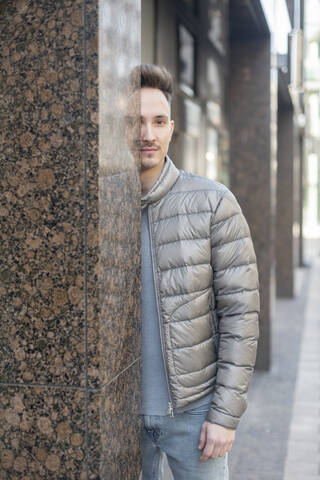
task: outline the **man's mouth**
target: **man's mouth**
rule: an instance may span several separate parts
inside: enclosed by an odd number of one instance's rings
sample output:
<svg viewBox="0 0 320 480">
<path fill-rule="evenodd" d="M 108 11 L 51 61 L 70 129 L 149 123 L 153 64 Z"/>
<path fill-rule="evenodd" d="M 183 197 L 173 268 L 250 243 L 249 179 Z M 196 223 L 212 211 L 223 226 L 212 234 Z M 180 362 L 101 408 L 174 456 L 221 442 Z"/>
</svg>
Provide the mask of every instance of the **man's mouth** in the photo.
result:
<svg viewBox="0 0 320 480">
<path fill-rule="evenodd" d="M 144 147 L 140 150 L 143 152 L 152 152 L 157 151 L 157 148 L 149 147 Z"/>
</svg>

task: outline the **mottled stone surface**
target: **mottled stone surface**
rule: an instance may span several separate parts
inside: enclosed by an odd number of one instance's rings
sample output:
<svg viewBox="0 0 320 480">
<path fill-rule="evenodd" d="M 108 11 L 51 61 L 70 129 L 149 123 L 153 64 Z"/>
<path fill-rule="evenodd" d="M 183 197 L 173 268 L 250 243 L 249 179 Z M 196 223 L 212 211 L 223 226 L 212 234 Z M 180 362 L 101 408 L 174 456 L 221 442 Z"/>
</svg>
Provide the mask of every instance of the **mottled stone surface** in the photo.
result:
<svg viewBox="0 0 320 480">
<path fill-rule="evenodd" d="M 63 480 L 67 478 L 76 480 L 85 479 L 85 417 L 84 413 L 85 397 L 84 392 L 80 390 L 33 387 L 6 387 L 0 386 L 0 479 L 31 480 L 50 479 Z"/>
<path fill-rule="evenodd" d="M 0 380 L 4 382 L 51 383 L 69 385 L 83 385 L 85 377 L 84 366 L 84 243 L 83 222 L 84 192 L 82 147 L 83 123 L 82 98 L 83 92 L 82 65 L 83 61 L 82 48 L 83 35 L 81 1 L 52 2 L 9 1 L 0 9 L 0 54 L 1 74 L 0 121 L 1 125 L 0 138 L 1 173 L 0 177 L 1 199 L 0 224 L 0 280 L 1 338 L 0 355 L 1 367 Z"/>
<path fill-rule="evenodd" d="M 134 412 L 139 403 L 140 376 L 140 191 L 138 164 L 131 154 L 126 141 L 125 120 L 129 87 L 128 76 L 132 67 L 140 63 L 140 2 L 96 0 L 52 1 L 11 0 L 0 3 L 0 314 L 0 462 L 0 479 L 29 480 L 47 478 L 87 480 L 92 479 L 135 479 L 140 468 L 139 420 Z"/>
<path fill-rule="evenodd" d="M 89 417 L 89 478 L 137 480 L 141 466 L 140 435 L 140 424 L 136 413 L 140 400 L 140 253 L 140 196 L 139 163 L 130 150 L 126 118 L 130 114 L 135 125 L 140 117 L 140 104 L 127 104 L 130 87 L 128 76 L 132 68 L 140 63 L 141 42 L 140 17 L 140 1 L 114 0 L 100 0 L 99 7 L 99 208 L 99 299 L 100 313 L 98 317 L 88 317 L 88 329 L 94 328 L 99 321 L 98 349 L 99 367 L 96 376 L 89 371 L 88 381 L 90 386 L 100 389 L 90 395 L 93 418 Z M 99 413 L 100 422 L 95 419 L 95 408 Z M 90 308 L 91 295 L 87 301 Z M 100 438 L 99 444 L 95 439 Z"/>
<path fill-rule="evenodd" d="M 91 394 L 89 400 L 89 479 L 130 479 L 137 480 L 141 469 L 140 433 L 141 429 L 141 421 L 137 409 L 140 399 L 140 394 L 136 386 L 140 381 L 140 372 L 141 368 L 140 361 L 137 361 L 112 381 L 100 392 Z M 101 412 L 98 423 L 98 412 Z M 96 441 L 100 439 L 101 445 Z"/>
<path fill-rule="evenodd" d="M 260 338 L 257 357 L 257 368 L 268 369 L 270 365 L 271 351 L 270 333 L 272 312 L 274 301 L 275 240 L 276 133 L 277 79 L 271 68 L 270 42 L 268 38 L 255 38 L 250 40 L 238 39 L 231 42 L 230 47 L 230 60 L 229 93 L 228 99 L 230 126 L 230 188 L 236 196 L 242 208 L 250 228 L 257 257 L 260 281 L 260 296 L 261 302 L 260 325 Z"/>
<path fill-rule="evenodd" d="M 91 378 L 98 380 L 101 350 L 99 349 L 100 327 L 99 317 L 100 313 L 99 294 L 99 256 L 100 252 L 99 243 L 99 139 L 99 108 L 98 43 L 99 39 L 98 12 L 98 0 L 90 0 L 86 5 L 86 62 L 85 66 L 86 76 L 86 109 L 85 113 L 86 119 L 86 141 L 85 145 L 86 167 L 86 215 L 87 219 L 86 240 L 86 261 L 87 273 L 86 278 L 87 332 L 86 332 L 88 363 L 87 379 L 91 387 Z M 93 386 L 99 386 L 96 382 Z"/>
<path fill-rule="evenodd" d="M 139 355 L 140 349 L 140 241 L 139 233 L 140 225 L 140 205 L 134 204 L 137 194 L 136 185 L 131 171 L 100 178 L 100 239 L 101 243 L 100 264 L 100 300 L 101 310 L 100 335 L 101 349 L 109 354 L 100 356 L 100 381 L 102 386 L 109 382 L 129 365 L 136 360 Z"/>
</svg>

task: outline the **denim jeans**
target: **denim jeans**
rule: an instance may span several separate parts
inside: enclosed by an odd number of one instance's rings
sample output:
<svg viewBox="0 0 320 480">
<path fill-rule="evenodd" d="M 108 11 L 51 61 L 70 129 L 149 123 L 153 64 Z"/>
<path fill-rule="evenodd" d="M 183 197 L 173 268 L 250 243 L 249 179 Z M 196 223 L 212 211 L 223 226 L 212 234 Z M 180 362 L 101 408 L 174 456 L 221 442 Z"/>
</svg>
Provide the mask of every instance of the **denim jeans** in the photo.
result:
<svg viewBox="0 0 320 480">
<path fill-rule="evenodd" d="M 228 453 L 223 457 L 211 458 L 204 462 L 199 461 L 202 451 L 198 450 L 198 446 L 202 423 L 204 422 L 210 403 L 176 414 L 173 419 L 168 415 L 164 416 L 148 415 L 142 415 L 143 424 L 142 441 L 143 456 L 142 469 L 142 480 L 162 480 L 162 466 L 164 452 L 167 456 L 168 462 L 173 474 L 174 480 L 228 480 L 229 476 L 228 465 Z"/>
</svg>

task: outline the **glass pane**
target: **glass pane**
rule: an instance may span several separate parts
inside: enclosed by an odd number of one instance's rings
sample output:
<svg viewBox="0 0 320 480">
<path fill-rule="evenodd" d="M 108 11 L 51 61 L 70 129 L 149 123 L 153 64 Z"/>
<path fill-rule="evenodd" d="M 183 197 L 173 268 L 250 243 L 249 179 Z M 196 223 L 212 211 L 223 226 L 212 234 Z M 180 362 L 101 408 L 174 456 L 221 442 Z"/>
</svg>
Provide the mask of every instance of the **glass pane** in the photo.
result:
<svg viewBox="0 0 320 480">
<path fill-rule="evenodd" d="M 197 137 L 200 135 L 201 110 L 201 108 L 198 104 L 193 101 L 189 99 L 184 99 L 184 112 L 185 130 L 187 133 Z"/>
<path fill-rule="evenodd" d="M 218 133 L 216 129 L 208 127 L 207 132 L 207 138 L 206 161 L 206 176 L 213 180 L 218 180 Z"/>
<path fill-rule="evenodd" d="M 209 0 L 208 13 L 209 23 L 210 27 L 209 28 L 208 36 L 211 41 L 220 53 L 224 54 L 226 51 L 227 26 L 225 21 L 227 17 L 227 0 Z"/>
<path fill-rule="evenodd" d="M 195 51 L 195 44 L 194 39 L 190 32 L 182 25 L 179 25 L 179 74 L 180 86 L 182 90 L 189 95 L 194 95 L 195 61 L 194 63 Z"/>
<path fill-rule="evenodd" d="M 187 134 L 183 134 L 183 170 L 190 172 L 197 173 L 198 146 L 198 139 L 191 135 Z"/>
<path fill-rule="evenodd" d="M 219 103 L 221 103 L 222 92 L 221 79 L 219 68 L 217 64 L 212 58 L 208 58 L 207 61 L 207 77 L 209 92 L 208 92 L 211 99 L 218 102 Z"/>
<path fill-rule="evenodd" d="M 229 142 L 229 135 L 227 131 L 228 130 L 223 130 L 220 132 L 219 147 L 219 155 L 221 159 L 221 168 L 219 181 L 226 185 L 227 186 L 229 186 L 230 182 L 229 165 L 229 149 L 230 151 Z"/>
</svg>

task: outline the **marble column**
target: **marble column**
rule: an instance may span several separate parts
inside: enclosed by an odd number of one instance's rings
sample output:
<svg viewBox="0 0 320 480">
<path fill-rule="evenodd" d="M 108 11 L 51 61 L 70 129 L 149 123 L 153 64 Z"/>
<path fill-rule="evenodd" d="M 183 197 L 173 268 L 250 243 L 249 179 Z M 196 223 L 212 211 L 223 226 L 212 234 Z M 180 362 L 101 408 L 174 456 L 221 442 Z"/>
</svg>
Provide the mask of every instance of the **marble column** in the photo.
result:
<svg viewBox="0 0 320 480">
<path fill-rule="evenodd" d="M 261 312 L 260 317 L 260 339 L 257 357 L 257 368 L 266 369 L 270 368 L 271 350 L 271 320 L 275 294 L 275 197 L 276 175 L 276 126 L 277 92 L 277 77 L 271 63 L 270 39 L 265 36 L 249 38 L 236 38 L 230 42 L 230 67 L 228 97 L 228 113 L 230 125 L 230 187 L 238 199 L 249 225 L 251 232 L 257 257 L 260 281 Z"/>
<path fill-rule="evenodd" d="M 138 1 L 92 0 L 9 0 L 0 4 L 0 334 L 0 478 L 20 480 L 56 479 L 97 480 L 136 479 L 140 468 L 139 422 L 136 413 L 139 402 L 140 344 L 140 236 L 139 232 L 140 194 L 138 169 L 124 140 L 124 120 L 130 67 L 140 62 L 140 6 Z"/>
</svg>

